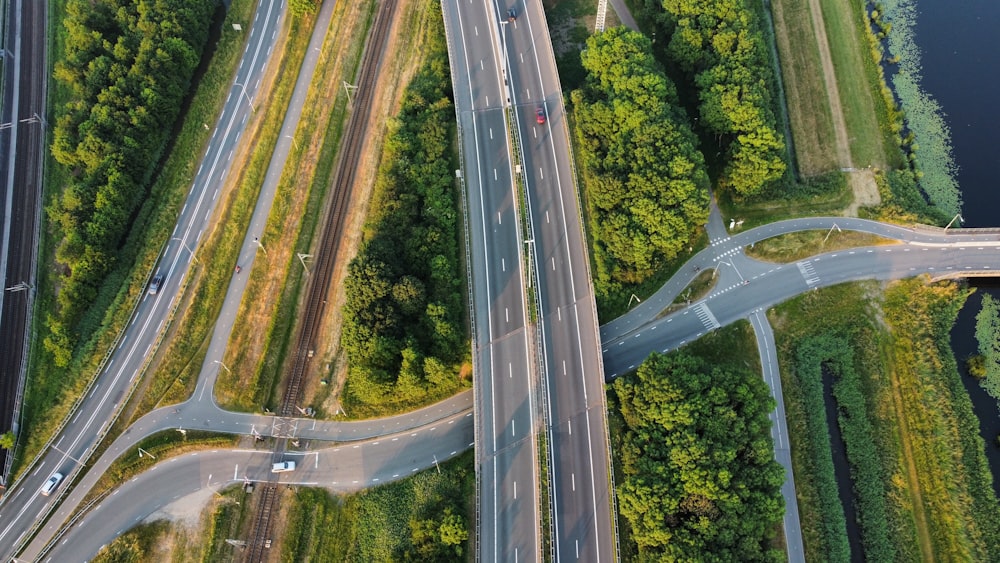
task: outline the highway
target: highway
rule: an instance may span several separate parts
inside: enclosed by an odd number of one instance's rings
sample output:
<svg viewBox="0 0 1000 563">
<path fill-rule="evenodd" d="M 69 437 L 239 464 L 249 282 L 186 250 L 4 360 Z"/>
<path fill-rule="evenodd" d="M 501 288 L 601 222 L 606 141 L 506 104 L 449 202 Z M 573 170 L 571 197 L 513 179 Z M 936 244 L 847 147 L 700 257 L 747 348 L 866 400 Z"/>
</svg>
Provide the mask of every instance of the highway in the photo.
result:
<svg viewBox="0 0 1000 563">
<path fill-rule="evenodd" d="M 506 126 L 502 71 L 499 66 L 497 15 L 492 4 L 483 0 L 449 0 L 442 2 L 446 29 L 462 155 L 462 168 L 467 200 L 472 303 L 474 321 L 473 344 L 479 522 L 477 540 L 478 557 L 484 561 L 541 561 L 537 425 L 537 381 L 533 361 L 532 337 L 528 331 L 522 245 L 511 159 L 511 140 Z"/>
<path fill-rule="evenodd" d="M 191 453 L 165 460 L 125 483 L 103 498 L 62 534 L 41 560 L 48 561 L 86 560 L 92 558 L 100 548 L 139 522 L 175 500 L 203 489 L 218 490 L 247 480 L 261 482 L 269 479 L 272 453 L 269 449 L 256 450 L 216 450 Z M 278 475 L 280 484 L 322 487 L 334 492 L 346 493 L 409 476 L 418 471 L 434 467 L 472 446 L 473 428 L 471 424 L 460 424 L 471 412 L 441 420 L 435 427 L 396 435 L 389 434 L 367 442 L 285 453 L 284 459 L 297 461 L 296 471 Z M 24 556 L 36 560 L 40 554 L 31 551 Z"/>
<path fill-rule="evenodd" d="M 16 484 L 21 500 L 10 503 L 13 493 L 5 496 L 0 507 L 0 556 L 10 557 L 35 523 L 44 517 L 60 496 L 42 497 L 37 491 L 53 472 L 62 472 L 70 480 L 79 467 L 79 460 L 86 458 L 103 436 L 136 377 L 141 373 L 149 353 L 157 343 L 192 259 L 191 252 L 196 247 L 214 211 L 216 199 L 229 170 L 229 163 L 252 108 L 252 100 L 259 86 L 261 73 L 272 49 L 283 11 L 283 2 L 264 1 L 258 11 L 258 16 L 250 27 L 247 48 L 230 92 L 170 241 L 165 247 L 155 273 L 167 276 L 164 285 L 156 296 L 143 294 L 137 303 L 130 323 L 96 379 L 76 408 L 76 413 L 52 439 L 49 446 L 30 466 L 25 476 Z"/>
<path fill-rule="evenodd" d="M 542 3 L 500 1 L 498 16 L 514 9 L 517 19 L 504 26 L 505 55 L 509 71 L 517 134 L 521 142 L 523 175 L 529 202 L 527 213 L 534 241 L 529 247 L 535 267 L 532 273 L 538 290 L 548 444 L 552 513 L 550 539 L 555 560 L 614 561 L 618 555 L 610 467 L 610 452 L 596 308 L 592 286 L 562 92 Z M 544 123 L 538 123 L 537 114 L 539 108 L 545 117 Z"/>
<path fill-rule="evenodd" d="M 8 0 L 5 4 L 4 25 L 3 91 L 0 140 L 0 223 L 0 434 L 12 430 L 17 434 L 27 357 L 27 345 L 36 284 L 35 272 L 42 194 L 42 170 L 45 136 L 45 93 L 47 85 L 45 46 L 47 3 L 22 0 Z M 6 485 L 12 459 L 6 450 L 0 450 L 0 485 Z"/>
</svg>

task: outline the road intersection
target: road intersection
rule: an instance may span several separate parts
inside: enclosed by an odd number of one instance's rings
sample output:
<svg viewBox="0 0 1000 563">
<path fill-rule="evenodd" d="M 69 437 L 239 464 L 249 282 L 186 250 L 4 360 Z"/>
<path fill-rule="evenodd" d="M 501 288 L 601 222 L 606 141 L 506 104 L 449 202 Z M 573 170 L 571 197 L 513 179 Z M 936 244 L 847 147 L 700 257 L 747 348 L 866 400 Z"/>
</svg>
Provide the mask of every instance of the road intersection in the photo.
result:
<svg viewBox="0 0 1000 563">
<path fill-rule="evenodd" d="M 554 548 L 559 559 L 579 553 L 583 559 L 602 560 L 614 543 L 605 431 L 592 429 L 604 414 L 600 358 L 586 360 L 581 354 L 601 348 L 609 379 L 635 367 L 651 350 L 672 350 L 715 328 L 750 317 L 764 361 L 772 365 L 773 343 L 763 310 L 803 291 L 855 279 L 908 277 L 925 272 L 940 276 L 1000 275 L 1000 238 L 997 234 L 901 227 L 842 217 L 783 221 L 731 236 L 723 231 L 652 297 L 602 328 L 600 338 L 581 329 L 594 313 L 586 263 L 577 259 L 583 244 L 573 183 L 566 127 L 554 62 L 539 54 L 537 38 L 549 45 L 541 6 L 527 7 L 516 25 L 501 25 L 499 7 L 479 0 L 442 3 L 452 25 L 465 26 L 458 37 L 449 32 L 449 49 L 459 50 L 465 61 L 463 91 L 453 57 L 456 105 L 466 159 L 474 151 L 478 164 L 467 167 L 465 181 L 476 175 L 477 190 L 469 189 L 471 237 L 475 309 L 478 314 L 475 345 L 480 388 L 488 386 L 481 377 L 510 379 L 498 395 L 475 398 L 481 415 L 475 435 L 480 447 L 476 457 L 493 473 L 481 474 L 480 505 L 495 516 L 495 527 L 479 531 L 489 560 L 540 559 L 536 419 L 537 382 L 531 375 L 532 339 L 523 280 L 545 289 L 539 299 L 545 381 L 550 393 L 565 386 L 547 406 L 551 425 L 550 455 L 563 469 L 552 477 L 556 491 L 576 491 L 578 476 L 590 488 L 589 497 L 562 505 L 557 492 Z M 53 447 L 0 505 L 0 553 L 4 554 L 52 504 L 34 492 L 53 470 L 65 470 L 78 455 L 91 451 L 104 431 L 95 431 L 122 399 L 160 333 L 182 278 L 202 232 L 192 220 L 206 221 L 213 213 L 206 194 L 224 181 L 227 163 L 247 117 L 246 83 L 253 98 L 269 49 L 285 3 L 265 2 L 251 32 L 250 70 L 241 69 L 220 121 L 224 134 L 206 153 L 209 171 L 197 179 L 180 221 L 179 245 L 168 245 L 160 264 L 168 272 L 166 289 L 156 297 L 144 296 L 107 367 Z M 300 422 L 300 437 L 318 440 L 369 440 L 349 447 L 362 451 L 399 440 L 398 450 L 382 447 L 382 457 L 357 456 L 348 476 L 331 482 L 329 472 L 343 473 L 349 452 L 330 449 L 290 454 L 315 456 L 315 466 L 295 478 L 332 487 L 369 485 L 405 475 L 406 468 L 428 467 L 426 452 L 437 461 L 471 446 L 470 392 L 433 408 L 390 420 L 353 423 Z M 187 404 L 151 412 L 109 447 L 108 460 L 129 450 L 143 435 L 177 426 L 268 435 L 272 417 L 222 412 L 211 399 L 211 385 L 206 378 Z M 768 237 L 797 230 L 830 229 L 833 225 L 903 240 L 904 244 L 833 252 L 784 266 L 747 259 L 741 249 Z M 149 500 L 131 512 L 108 500 L 109 515 L 119 512 L 127 519 L 93 533 L 98 508 L 62 537 L 60 545 L 79 545 L 72 538 L 93 534 L 93 540 L 106 542 L 166 496 L 150 493 L 147 487 L 172 469 L 164 463 L 133 481 L 140 484 L 113 495 L 125 505 L 149 493 Z M 230 451 L 177 458 L 178 478 L 191 490 L 220 483 L 203 483 L 204 472 L 223 476 L 233 464 Z M 720 276 L 716 291 L 674 315 L 659 315 L 695 276 L 695 268 L 716 268 Z M 514 182 L 521 173 L 528 191 L 533 240 L 521 236 Z M 31 547 L 34 555 L 62 522 L 57 517 Z M 242 463 L 248 477 L 267 466 L 265 455 Z M 787 454 L 787 431 L 775 424 L 776 452 Z M 524 150 L 520 172 L 510 157 L 514 141 Z M 536 269 L 525 274 L 523 248 L 527 244 Z M 580 360 L 569 368 L 552 358 L 571 358 L 575 352 Z M 511 75 L 489 62 L 508 59 Z M 607 504 L 608 522 L 590 510 Z M 508 107 L 518 141 L 508 138 Z M 548 117 L 544 125 L 534 121 L 539 105 Z M 67 495 L 80 498 L 90 489 L 81 485 Z M 31 496 L 24 504 L 6 502 L 20 494 Z M 59 515 L 66 517 L 75 504 L 62 504 Z M 219 370 L 206 359 L 203 375 Z M 776 362 L 764 378 L 776 380 Z M 226 482 L 242 480 L 238 468 Z M 527 55 L 534 66 L 517 64 Z M 482 33 L 483 41 L 463 42 Z M 85 412 L 85 426 L 75 426 Z M 571 275 L 553 274 L 564 267 Z M 510 106 L 501 98 L 511 92 Z"/>
</svg>

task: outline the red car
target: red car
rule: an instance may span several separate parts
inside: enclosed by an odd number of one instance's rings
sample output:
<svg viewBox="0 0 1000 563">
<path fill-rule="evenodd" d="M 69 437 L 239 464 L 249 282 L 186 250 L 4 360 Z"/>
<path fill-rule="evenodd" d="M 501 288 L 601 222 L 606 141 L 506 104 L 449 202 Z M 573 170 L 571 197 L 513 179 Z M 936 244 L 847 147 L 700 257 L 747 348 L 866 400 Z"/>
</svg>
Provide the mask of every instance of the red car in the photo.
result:
<svg viewBox="0 0 1000 563">
<path fill-rule="evenodd" d="M 537 108 L 536 111 L 536 120 L 538 124 L 544 124 L 546 120 L 545 112 L 543 108 Z"/>
</svg>

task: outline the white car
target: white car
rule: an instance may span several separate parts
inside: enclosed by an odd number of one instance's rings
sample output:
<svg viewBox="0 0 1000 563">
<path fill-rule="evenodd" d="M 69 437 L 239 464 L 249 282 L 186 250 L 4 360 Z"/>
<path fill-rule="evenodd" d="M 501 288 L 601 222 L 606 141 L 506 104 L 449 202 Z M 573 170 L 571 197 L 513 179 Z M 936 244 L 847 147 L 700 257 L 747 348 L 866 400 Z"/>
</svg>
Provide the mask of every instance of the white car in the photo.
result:
<svg viewBox="0 0 1000 563">
<path fill-rule="evenodd" d="M 285 461 L 281 462 L 272 464 L 272 468 L 271 472 L 274 473 L 290 472 L 295 470 L 296 464 L 294 461 Z"/>
<path fill-rule="evenodd" d="M 62 474 L 57 472 L 51 476 L 41 488 L 40 493 L 44 496 L 49 496 L 58 486 L 64 477 Z"/>
</svg>

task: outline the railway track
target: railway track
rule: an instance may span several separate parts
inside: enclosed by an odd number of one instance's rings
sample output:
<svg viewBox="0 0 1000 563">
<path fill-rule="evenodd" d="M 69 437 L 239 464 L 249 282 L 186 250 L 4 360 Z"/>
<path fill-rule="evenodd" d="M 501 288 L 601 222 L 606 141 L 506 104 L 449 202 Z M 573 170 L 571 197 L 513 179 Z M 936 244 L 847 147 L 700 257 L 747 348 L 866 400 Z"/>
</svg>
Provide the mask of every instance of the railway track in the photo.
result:
<svg viewBox="0 0 1000 563">
<path fill-rule="evenodd" d="M 325 315 L 328 294 L 337 260 L 337 253 L 367 128 L 374 89 L 382 56 L 391 26 L 396 0 L 381 0 L 362 58 L 353 106 L 336 162 L 333 190 L 325 212 L 326 217 L 319 245 L 315 253 L 317 257 L 302 314 L 293 361 L 280 408 L 277 414 L 280 419 L 292 419 L 301 396 L 303 381 L 315 348 L 315 339 Z M 244 561 L 255 563 L 265 560 L 266 549 L 270 546 L 271 518 L 277 496 L 275 483 L 265 485 L 248 544 L 250 548 Z M 293 432 L 282 435 L 274 454 L 274 460 L 279 461 L 287 447 L 287 439 L 294 437 Z M 286 426 L 277 422 L 277 428 Z"/>
</svg>

